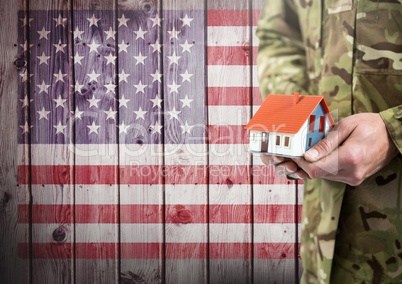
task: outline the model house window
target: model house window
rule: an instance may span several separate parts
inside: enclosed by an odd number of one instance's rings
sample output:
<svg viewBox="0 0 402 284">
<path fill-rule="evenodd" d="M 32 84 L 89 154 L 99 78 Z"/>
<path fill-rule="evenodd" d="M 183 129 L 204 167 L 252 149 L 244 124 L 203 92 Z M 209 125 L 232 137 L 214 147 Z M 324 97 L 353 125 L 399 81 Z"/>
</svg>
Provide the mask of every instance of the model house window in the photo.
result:
<svg viewBox="0 0 402 284">
<path fill-rule="evenodd" d="M 312 137 L 308 138 L 308 146 L 309 148 L 312 147 L 312 138 L 310 138 Z"/>
<path fill-rule="evenodd" d="M 284 146 L 288 148 L 290 147 L 290 137 L 289 136 L 285 136 L 284 139 Z"/>
<path fill-rule="evenodd" d="M 281 146 L 281 136 L 277 135 L 276 138 L 276 146 Z"/>
<path fill-rule="evenodd" d="M 252 141 L 256 141 L 256 133 L 253 133 L 252 136 Z"/>
<path fill-rule="evenodd" d="M 314 132 L 315 119 L 315 115 L 311 115 L 309 120 L 310 120 L 309 128 L 309 132 Z"/>
<path fill-rule="evenodd" d="M 319 127 L 319 132 L 322 133 L 324 132 L 325 124 L 325 118 L 324 116 L 320 116 Z"/>
</svg>

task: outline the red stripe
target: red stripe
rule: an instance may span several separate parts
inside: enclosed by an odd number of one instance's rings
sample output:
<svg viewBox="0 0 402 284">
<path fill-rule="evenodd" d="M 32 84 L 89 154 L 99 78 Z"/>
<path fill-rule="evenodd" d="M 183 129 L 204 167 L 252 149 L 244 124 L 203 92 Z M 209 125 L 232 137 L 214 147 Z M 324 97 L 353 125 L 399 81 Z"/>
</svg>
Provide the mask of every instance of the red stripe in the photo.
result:
<svg viewBox="0 0 402 284">
<path fill-rule="evenodd" d="M 208 87 L 208 105 L 213 106 L 229 106 L 233 105 L 238 106 L 261 105 L 262 101 L 259 89 L 258 87 Z M 252 92 L 252 99 L 250 96 L 250 92 Z"/>
<path fill-rule="evenodd" d="M 120 184 L 162 184 L 162 177 L 165 176 L 165 184 L 208 184 L 207 175 L 209 169 L 210 184 L 250 184 L 249 176 L 251 171 L 254 176 L 253 184 L 271 184 L 275 183 L 286 184 L 292 183 L 285 178 L 277 177 L 274 173 L 271 167 L 265 166 L 236 165 L 186 166 L 178 165 L 168 166 L 143 165 L 145 166 L 125 166 L 119 167 L 121 175 Z M 68 172 L 63 180 L 56 178 L 62 173 L 64 175 L 66 166 L 32 166 L 32 184 L 57 184 L 62 185 L 71 180 Z M 96 172 L 99 177 L 97 184 L 116 184 L 114 178 L 113 181 L 107 175 L 114 175 L 115 166 L 106 166 L 93 165 L 89 166 L 75 166 L 75 172 L 80 174 L 80 177 L 75 184 L 93 184 L 92 172 Z M 28 184 L 30 180 L 24 180 L 20 179 L 18 184 Z M 18 166 L 19 171 L 24 172 L 28 166 Z M 88 173 L 86 176 L 82 172 Z M 53 174 L 44 174 L 49 172 Z"/>
<path fill-rule="evenodd" d="M 258 47 L 255 46 L 251 48 L 249 45 L 245 45 L 241 46 L 209 46 L 207 53 L 207 65 L 244 65 L 245 67 L 252 68 L 252 65 L 256 65 L 257 51 L 258 53 Z M 254 62 L 251 64 L 251 60 Z"/>
<path fill-rule="evenodd" d="M 255 244 L 245 243 L 210 243 L 209 246 L 205 243 L 168 243 L 164 245 L 161 243 L 122 243 L 120 246 L 122 259 L 163 259 L 165 253 L 166 259 L 205 259 L 209 256 L 210 259 L 251 259 L 252 255 L 256 259 L 294 259 L 295 253 L 295 245 L 291 243 L 259 243 Z M 31 247 L 33 259 L 71 259 L 75 250 L 76 259 L 115 259 L 119 257 L 119 245 L 116 243 L 76 243 L 75 245 L 71 243 L 33 243 Z M 25 259 L 29 259 L 29 244 L 25 243 L 18 243 L 18 257 Z"/>
<path fill-rule="evenodd" d="M 210 125 L 208 129 L 209 130 L 208 135 L 208 143 L 211 144 L 248 144 L 249 138 L 248 132 L 243 125 Z"/>
<path fill-rule="evenodd" d="M 250 25 L 250 10 L 209 10 L 207 16 L 207 25 L 210 26 L 246 26 Z M 260 14 L 260 10 L 252 10 L 252 23 L 256 23 Z"/>
<path fill-rule="evenodd" d="M 295 205 L 232 205 L 213 204 L 209 205 L 120 205 L 120 224 L 150 224 L 163 223 L 163 208 L 166 207 L 166 223 L 183 224 L 216 223 L 220 224 L 233 223 L 293 223 L 295 216 Z M 108 205 L 104 204 L 88 205 L 58 205 L 42 205 L 34 204 L 32 207 L 32 224 L 52 224 L 56 223 L 65 224 L 69 224 L 73 223 L 74 208 L 75 210 L 75 222 L 78 224 L 119 224 L 118 218 L 117 220 L 119 205 Z M 28 214 L 29 205 L 19 205 L 18 210 L 19 218 L 18 223 L 29 224 Z M 300 222 L 301 210 L 301 205 L 299 205 L 299 218 L 298 222 Z M 251 217 L 251 212 L 254 212 L 254 221 Z"/>
</svg>

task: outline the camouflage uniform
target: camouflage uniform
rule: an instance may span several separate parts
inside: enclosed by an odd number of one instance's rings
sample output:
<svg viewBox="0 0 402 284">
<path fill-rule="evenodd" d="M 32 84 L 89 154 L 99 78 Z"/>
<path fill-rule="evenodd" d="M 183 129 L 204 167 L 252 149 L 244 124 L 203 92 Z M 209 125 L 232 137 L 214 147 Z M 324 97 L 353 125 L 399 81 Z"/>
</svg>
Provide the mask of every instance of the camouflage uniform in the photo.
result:
<svg viewBox="0 0 402 284">
<path fill-rule="evenodd" d="M 258 57 L 258 75 L 262 94 L 275 93 L 291 93 L 298 91 L 307 94 L 319 94 L 324 96 L 330 108 L 339 119 L 356 113 L 367 112 L 379 112 L 396 146 L 402 153 L 402 0 L 267 0 L 259 20 L 257 32 L 260 42 Z M 303 266 L 302 283 L 402 283 L 402 161 L 400 153 L 390 164 L 357 187 L 320 179 L 305 181 L 302 221 L 301 253 Z"/>
</svg>

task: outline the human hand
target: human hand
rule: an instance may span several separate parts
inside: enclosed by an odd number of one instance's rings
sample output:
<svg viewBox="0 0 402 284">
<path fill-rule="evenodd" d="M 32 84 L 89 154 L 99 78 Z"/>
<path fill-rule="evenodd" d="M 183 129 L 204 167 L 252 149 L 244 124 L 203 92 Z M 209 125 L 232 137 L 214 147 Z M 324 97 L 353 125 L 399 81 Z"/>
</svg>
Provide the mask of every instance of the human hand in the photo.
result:
<svg viewBox="0 0 402 284">
<path fill-rule="evenodd" d="M 290 175 L 294 173 L 298 170 L 298 166 L 297 165 L 292 159 L 279 156 L 265 155 L 260 155 L 261 159 L 264 164 L 269 165 L 273 165 L 275 169 L 276 174 L 282 176 L 286 176 L 289 178 L 293 179 L 297 179 L 297 178 L 289 176 Z"/>
<path fill-rule="evenodd" d="M 289 175 L 295 178 L 320 178 L 347 183 L 348 185 L 356 186 L 388 164 L 399 152 L 390 137 L 383 121 L 379 114 L 373 113 L 362 113 L 353 115 L 339 121 L 327 135 L 308 151 L 305 153 L 304 158 L 297 158 L 293 160 L 300 169 Z"/>
</svg>

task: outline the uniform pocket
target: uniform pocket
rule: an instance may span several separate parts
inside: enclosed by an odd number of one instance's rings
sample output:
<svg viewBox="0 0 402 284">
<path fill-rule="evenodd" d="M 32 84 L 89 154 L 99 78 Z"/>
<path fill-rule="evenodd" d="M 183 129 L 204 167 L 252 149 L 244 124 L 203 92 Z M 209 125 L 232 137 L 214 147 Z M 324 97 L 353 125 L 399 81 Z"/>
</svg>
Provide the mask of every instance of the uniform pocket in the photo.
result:
<svg viewBox="0 0 402 284">
<path fill-rule="evenodd" d="M 360 73 L 398 74 L 402 74 L 402 4 L 390 3 L 375 3 L 368 1 L 360 1 L 358 8 L 356 23 L 356 71 Z"/>
</svg>

